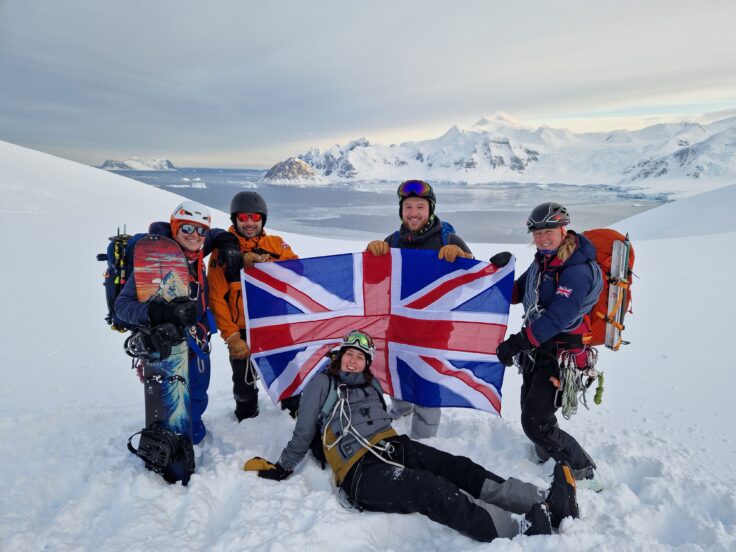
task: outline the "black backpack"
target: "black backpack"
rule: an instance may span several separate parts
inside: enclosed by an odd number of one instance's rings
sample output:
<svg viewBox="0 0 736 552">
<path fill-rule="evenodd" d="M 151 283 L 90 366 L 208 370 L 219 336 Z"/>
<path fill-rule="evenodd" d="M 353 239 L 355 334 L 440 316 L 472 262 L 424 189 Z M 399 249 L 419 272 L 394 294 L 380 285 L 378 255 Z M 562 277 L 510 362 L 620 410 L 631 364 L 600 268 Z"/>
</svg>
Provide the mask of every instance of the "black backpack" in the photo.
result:
<svg viewBox="0 0 736 552">
<path fill-rule="evenodd" d="M 132 328 L 117 318 L 114 312 L 114 303 L 125 284 L 129 275 L 132 271 L 133 255 L 133 249 L 136 241 L 146 234 L 137 234 L 133 236 L 126 233 L 125 228 L 121 234 L 118 228 L 117 234 L 109 238 L 109 242 L 106 253 L 97 254 L 97 260 L 107 262 L 107 267 L 104 275 L 104 286 L 108 312 L 105 319 L 112 329 L 121 332 L 127 331 Z"/>
</svg>

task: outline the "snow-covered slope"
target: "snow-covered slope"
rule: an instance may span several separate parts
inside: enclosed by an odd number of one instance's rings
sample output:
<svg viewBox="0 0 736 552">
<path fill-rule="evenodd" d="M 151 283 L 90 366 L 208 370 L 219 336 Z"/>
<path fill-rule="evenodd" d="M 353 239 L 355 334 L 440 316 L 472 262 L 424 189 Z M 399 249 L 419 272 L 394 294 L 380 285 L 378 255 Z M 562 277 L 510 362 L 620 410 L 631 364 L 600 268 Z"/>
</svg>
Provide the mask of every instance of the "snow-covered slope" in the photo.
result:
<svg viewBox="0 0 736 552">
<path fill-rule="evenodd" d="M 291 478 L 279 484 L 241 471 L 242 461 L 254 455 L 275 459 L 289 437 L 293 422 L 261 395 L 261 415 L 238 425 L 232 414 L 230 369 L 222 342 L 216 337 L 209 407 L 204 418 L 212 436 L 196 448 L 197 471 L 187 488 L 167 485 L 125 450 L 125 439 L 143 425 L 143 392 L 121 348 L 123 337 L 106 328 L 101 265 L 95 258 L 117 226 L 127 222 L 129 231 L 143 231 L 151 220 L 165 219 L 180 197 L 116 175 L 0 142 L 0 232 L 2 327 L 0 409 L 0 550 L 26 551 L 49 550 L 284 550 L 400 550 L 404 552 L 490 549 L 417 515 L 358 513 L 340 507 L 327 475 L 308 458 Z M 584 442 L 610 483 L 601 494 L 580 491 L 581 519 L 565 521 L 559 534 L 548 537 L 525 537 L 492 543 L 493 551 L 614 550 L 736 550 L 736 480 L 731 467 L 736 451 L 736 404 L 732 397 L 736 382 L 729 347 L 736 332 L 731 278 L 736 266 L 732 252 L 735 235 L 722 204 L 733 199 L 733 189 L 668 204 L 617 225 L 632 232 L 637 255 L 633 310 L 624 336 L 633 343 L 618 353 L 602 352 L 601 366 L 607 375 L 603 404 L 560 423 Z M 459 409 L 446 409 L 438 437 L 427 443 L 476 459 L 498 473 L 548 485 L 552 464 L 538 465 L 528 460 L 529 445 L 519 424 L 519 376 L 509 370 L 504 385 L 504 419 Z M 286 239 L 301 256 L 361 250 L 366 244 L 291 235 Z M 525 267 L 532 255 L 531 247 L 470 244 L 479 259 L 508 247 Z M 511 331 L 518 328 L 521 312 L 514 306 Z M 215 224 L 227 225 L 227 215 L 215 212 Z M 683 238 L 674 230 L 680 226 L 691 230 Z"/>
<path fill-rule="evenodd" d="M 474 183 L 500 181 L 583 184 L 602 183 L 654 188 L 677 181 L 700 179 L 698 189 L 704 190 L 736 180 L 736 116 L 706 125 L 693 123 L 659 124 L 635 131 L 622 131 L 575 134 L 567 130 L 547 127 L 532 128 L 501 112 L 485 117 L 466 130 L 455 126 L 436 139 L 385 146 L 371 143 L 363 137 L 344 146 L 335 145 L 325 151 L 314 148 L 298 156 L 327 179 L 360 179 L 364 180 L 418 178 Z"/>
<path fill-rule="evenodd" d="M 126 170 L 151 171 L 168 171 L 177 169 L 170 160 L 157 158 L 147 159 L 140 159 L 136 156 L 123 161 L 115 160 L 106 160 L 99 168 L 112 171 L 117 170 L 121 171 Z"/>
</svg>

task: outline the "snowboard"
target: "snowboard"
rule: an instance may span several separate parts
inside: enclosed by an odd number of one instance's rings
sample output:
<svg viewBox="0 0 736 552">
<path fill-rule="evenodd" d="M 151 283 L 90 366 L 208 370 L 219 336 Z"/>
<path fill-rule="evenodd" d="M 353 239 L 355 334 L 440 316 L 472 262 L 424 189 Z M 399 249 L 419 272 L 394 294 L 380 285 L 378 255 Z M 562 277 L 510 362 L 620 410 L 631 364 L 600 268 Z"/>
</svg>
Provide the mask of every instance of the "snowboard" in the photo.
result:
<svg viewBox="0 0 736 552">
<path fill-rule="evenodd" d="M 143 364 L 145 406 L 145 427 L 150 430 L 155 429 L 167 430 L 184 437 L 191 443 L 191 415 L 189 394 L 188 351 L 187 341 L 183 340 L 171 346 L 171 355 L 160 361 L 146 360 Z M 189 272 L 187 260 L 178 244 L 169 238 L 156 235 L 149 235 L 138 240 L 135 246 L 133 262 L 137 299 L 141 302 L 160 300 L 168 302 L 181 297 L 189 297 Z"/>
</svg>

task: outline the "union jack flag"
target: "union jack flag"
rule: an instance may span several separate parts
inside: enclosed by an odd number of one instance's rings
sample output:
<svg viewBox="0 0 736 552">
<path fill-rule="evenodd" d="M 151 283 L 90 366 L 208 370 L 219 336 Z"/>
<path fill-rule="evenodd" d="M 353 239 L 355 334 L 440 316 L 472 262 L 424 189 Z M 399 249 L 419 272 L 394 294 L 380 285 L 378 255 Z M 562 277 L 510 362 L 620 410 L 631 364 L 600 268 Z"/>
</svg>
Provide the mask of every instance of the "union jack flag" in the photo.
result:
<svg viewBox="0 0 736 552">
<path fill-rule="evenodd" d="M 514 277 L 514 261 L 500 269 L 486 262 L 458 258 L 454 263 L 438 260 L 436 251 L 391 249 L 390 254 L 377 257 L 367 252 L 259 264 L 241 273 L 248 339 L 251 350 L 251 359 L 261 376 L 270 397 L 275 402 L 301 392 L 311 377 L 328 365 L 326 355 L 352 329 L 361 329 L 373 338 L 378 353 L 370 368 L 387 394 L 427 407 L 468 407 L 500 414 L 504 367 L 495 356 L 496 347 L 504 338 Z"/>
</svg>

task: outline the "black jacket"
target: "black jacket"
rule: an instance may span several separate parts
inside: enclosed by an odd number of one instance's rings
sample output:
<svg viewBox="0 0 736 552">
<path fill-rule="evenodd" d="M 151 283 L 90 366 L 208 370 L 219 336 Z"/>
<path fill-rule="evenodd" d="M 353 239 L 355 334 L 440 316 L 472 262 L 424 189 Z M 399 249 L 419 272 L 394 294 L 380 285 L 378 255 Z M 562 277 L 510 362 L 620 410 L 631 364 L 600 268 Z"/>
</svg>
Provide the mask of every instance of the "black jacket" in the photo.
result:
<svg viewBox="0 0 736 552">
<path fill-rule="evenodd" d="M 428 224 L 418 232 L 410 232 L 403 223 L 398 232 L 398 239 L 393 238 L 395 233 L 388 236 L 384 240 L 392 247 L 403 249 L 439 250 L 444 245 L 458 245 L 465 253 L 471 253 L 470 249 L 462 239 L 456 233 L 448 233 L 446 243 L 443 243 L 442 234 L 442 223 L 438 217 L 433 216 Z"/>
</svg>

